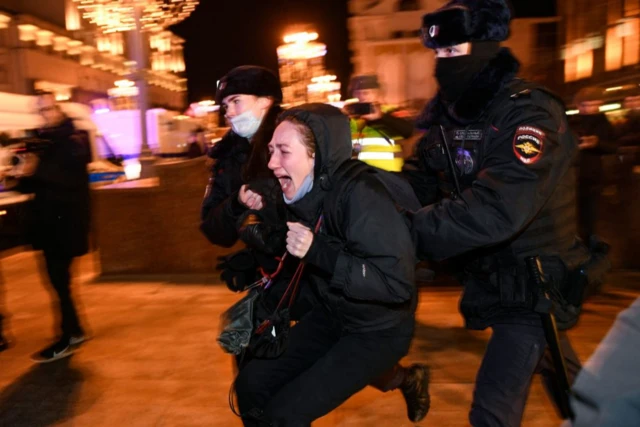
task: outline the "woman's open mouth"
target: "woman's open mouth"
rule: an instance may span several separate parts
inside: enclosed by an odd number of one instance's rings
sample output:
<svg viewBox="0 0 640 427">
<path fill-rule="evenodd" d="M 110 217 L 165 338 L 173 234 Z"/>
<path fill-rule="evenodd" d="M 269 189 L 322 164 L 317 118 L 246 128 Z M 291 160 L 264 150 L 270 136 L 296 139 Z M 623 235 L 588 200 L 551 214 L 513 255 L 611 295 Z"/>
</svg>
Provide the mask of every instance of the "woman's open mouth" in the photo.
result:
<svg viewBox="0 0 640 427">
<path fill-rule="evenodd" d="M 284 193 L 288 193 L 287 192 L 291 187 L 292 186 L 292 182 L 291 177 L 287 176 L 280 176 L 282 177 L 278 177 L 278 180 Z"/>
</svg>

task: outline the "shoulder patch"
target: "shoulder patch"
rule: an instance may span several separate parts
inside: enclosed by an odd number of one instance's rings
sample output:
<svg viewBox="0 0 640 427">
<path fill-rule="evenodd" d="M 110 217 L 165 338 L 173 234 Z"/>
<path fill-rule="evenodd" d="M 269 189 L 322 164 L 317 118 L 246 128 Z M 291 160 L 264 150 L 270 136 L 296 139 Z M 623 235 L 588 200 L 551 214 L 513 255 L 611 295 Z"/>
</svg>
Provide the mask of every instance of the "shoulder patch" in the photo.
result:
<svg viewBox="0 0 640 427">
<path fill-rule="evenodd" d="M 529 165 L 538 161 L 543 154 L 544 146 L 545 133 L 538 128 L 530 126 L 519 126 L 516 130 L 513 142 L 513 150 L 517 158 L 523 163 Z"/>
</svg>

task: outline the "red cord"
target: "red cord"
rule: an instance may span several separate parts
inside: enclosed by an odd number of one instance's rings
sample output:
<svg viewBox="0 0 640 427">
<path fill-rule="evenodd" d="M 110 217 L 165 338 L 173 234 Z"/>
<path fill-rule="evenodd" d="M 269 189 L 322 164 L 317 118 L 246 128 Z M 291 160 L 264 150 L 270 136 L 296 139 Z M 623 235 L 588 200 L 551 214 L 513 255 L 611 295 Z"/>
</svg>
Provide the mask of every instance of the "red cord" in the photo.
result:
<svg viewBox="0 0 640 427">
<path fill-rule="evenodd" d="M 281 308 L 288 295 L 289 297 L 289 301 L 288 308 L 291 308 L 294 302 L 305 266 L 305 262 L 301 260 L 292 278 L 276 308 L 274 313 L 277 313 Z M 286 252 L 281 259 L 278 267 L 275 272 L 270 275 L 263 272 L 263 275 L 271 280 L 281 271 L 283 264 L 288 252 Z M 266 318 L 256 329 L 255 334 L 262 334 L 271 324 L 271 320 Z M 318 221 L 315 228 L 315 233 L 318 233 L 324 216 L 321 216 Z"/>
<path fill-rule="evenodd" d="M 285 252 L 282 257 L 278 258 L 275 259 L 279 261 L 279 262 L 278 266 L 274 272 L 270 274 L 265 271 L 262 267 L 259 268 L 260 272 L 264 278 L 271 279 L 275 278 L 280 272 L 282 269 L 288 252 Z"/>
</svg>

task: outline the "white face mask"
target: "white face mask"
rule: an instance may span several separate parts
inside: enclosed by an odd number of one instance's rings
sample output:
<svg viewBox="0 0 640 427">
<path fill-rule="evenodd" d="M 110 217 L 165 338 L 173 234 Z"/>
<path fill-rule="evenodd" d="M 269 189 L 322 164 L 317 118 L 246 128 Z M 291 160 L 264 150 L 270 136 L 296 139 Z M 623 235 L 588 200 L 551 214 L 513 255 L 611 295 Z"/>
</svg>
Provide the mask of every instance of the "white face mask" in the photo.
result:
<svg viewBox="0 0 640 427">
<path fill-rule="evenodd" d="M 300 187 L 294 196 L 290 201 L 283 193 L 283 197 L 286 204 L 291 204 L 296 202 L 301 199 L 312 190 L 314 181 L 314 170 L 310 174 L 306 176 Z"/>
<path fill-rule="evenodd" d="M 251 110 L 248 110 L 234 117 L 229 119 L 229 121 L 234 132 L 238 135 L 245 138 L 249 139 L 255 135 L 261 124 L 262 120 L 255 117 Z"/>
</svg>

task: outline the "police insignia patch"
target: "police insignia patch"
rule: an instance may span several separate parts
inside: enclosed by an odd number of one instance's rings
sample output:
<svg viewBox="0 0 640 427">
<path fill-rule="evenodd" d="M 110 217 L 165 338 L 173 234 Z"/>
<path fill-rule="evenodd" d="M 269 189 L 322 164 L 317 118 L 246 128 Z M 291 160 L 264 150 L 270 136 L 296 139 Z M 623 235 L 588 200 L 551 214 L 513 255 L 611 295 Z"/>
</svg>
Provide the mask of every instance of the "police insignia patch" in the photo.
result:
<svg viewBox="0 0 640 427">
<path fill-rule="evenodd" d="M 461 147 L 457 149 L 455 161 L 457 167 L 462 175 L 467 175 L 472 173 L 474 168 L 474 160 L 469 151 Z"/>
<path fill-rule="evenodd" d="M 513 142 L 513 150 L 517 158 L 524 164 L 532 164 L 538 161 L 541 157 L 543 152 L 545 133 L 540 129 L 530 126 L 521 126 L 516 129 L 516 131 Z"/>
</svg>

